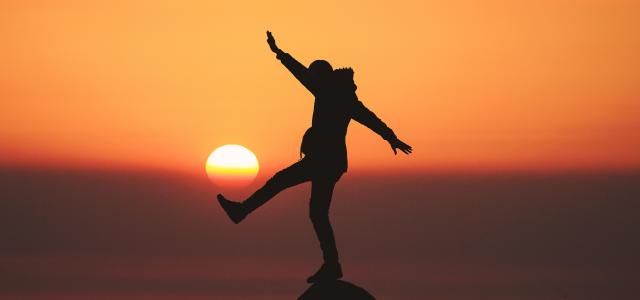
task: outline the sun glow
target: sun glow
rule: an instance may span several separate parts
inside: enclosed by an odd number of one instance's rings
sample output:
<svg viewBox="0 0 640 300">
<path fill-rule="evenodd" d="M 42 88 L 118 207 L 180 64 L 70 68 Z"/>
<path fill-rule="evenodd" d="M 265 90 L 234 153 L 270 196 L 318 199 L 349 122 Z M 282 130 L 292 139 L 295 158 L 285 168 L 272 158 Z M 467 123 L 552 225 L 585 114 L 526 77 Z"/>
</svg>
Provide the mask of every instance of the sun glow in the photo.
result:
<svg viewBox="0 0 640 300">
<path fill-rule="evenodd" d="M 214 184 L 226 187 L 242 187 L 251 183 L 256 176 L 259 170 L 259 165 L 256 156 L 248 149 L 240 145 L 224 145 L 214 150 L 207 159 L 206 166 L 206 172 L 210 179 Z"/>
</svg>

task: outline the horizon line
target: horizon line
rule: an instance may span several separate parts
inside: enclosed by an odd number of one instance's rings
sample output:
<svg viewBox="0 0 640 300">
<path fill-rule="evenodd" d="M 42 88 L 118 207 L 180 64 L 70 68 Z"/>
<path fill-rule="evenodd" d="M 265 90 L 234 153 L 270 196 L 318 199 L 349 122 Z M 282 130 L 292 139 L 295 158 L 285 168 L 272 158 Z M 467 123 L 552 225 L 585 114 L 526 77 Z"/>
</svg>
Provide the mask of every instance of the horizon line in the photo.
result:
<svg viewBox="0 0 640 300">
<path fill-rule="evenodd" d="M 488 168 L 479 167 L 439 166 L 416 168 L 396 168 L 351 166 L 346 172 L 355 175 L 367 175 L 377 177 L 384 175 L 399 175 L 420 176 L 431 175 L 436 176 L 475 175 L 479 176 L 486 175 L 573 175 L 606 174 L 640 174 L 640 167 L 586 167 L 578 168 L 574 167 L 554 168 L 532 168 L 518 167 L 508 168 L 504 167 Z M 189 176 L 200 176 L 207 178 L 204 166 L 201 170 L 190 170 L 179 168 L 146 165 L 126 164 L 69 164 L 65 165 L 59 164 L 33 164 L 0 162 L 0 171 L 61 172 L 117 173 L 124 172 L 142 174 Z M 261 169 L 255 179 L 269 177 L 280 169 L 278 168 Z"/>
</svg>

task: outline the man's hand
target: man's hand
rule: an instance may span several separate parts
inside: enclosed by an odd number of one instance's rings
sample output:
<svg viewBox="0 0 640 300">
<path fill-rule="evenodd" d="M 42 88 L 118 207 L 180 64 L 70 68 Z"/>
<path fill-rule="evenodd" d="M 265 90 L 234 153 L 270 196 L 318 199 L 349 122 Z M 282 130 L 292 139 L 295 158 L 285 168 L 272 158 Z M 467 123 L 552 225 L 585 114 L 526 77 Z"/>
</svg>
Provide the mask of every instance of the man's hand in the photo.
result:
<svg viewBox="0 0 640 300">
<path fill-rule="evenodd" d="M 276 42 L 271 32 L 269 31 L 267 31 L 267 42 L 271 50 L 275 53 L 277 53 L 281 51 L 276 45 Z"/>
<path fill-rule="evenodd" d="M 400 140 L 396 138 L 396 139 L 388 141 L 392 149 L 397 156 L 397 149 L 399 149 L 406 154 L 408 154 L 412 153 L 412 147 Z"/>
</svg>

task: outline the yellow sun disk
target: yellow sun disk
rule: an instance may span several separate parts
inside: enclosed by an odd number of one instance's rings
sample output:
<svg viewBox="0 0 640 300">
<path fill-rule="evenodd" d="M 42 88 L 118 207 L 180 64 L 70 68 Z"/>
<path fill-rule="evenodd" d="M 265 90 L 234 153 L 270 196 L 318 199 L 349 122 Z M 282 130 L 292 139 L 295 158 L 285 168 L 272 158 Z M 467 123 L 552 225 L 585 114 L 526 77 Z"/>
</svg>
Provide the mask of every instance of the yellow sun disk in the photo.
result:
<svg viewBox="0 0 640 300">
<path fill-rule="evenodd" d="M 251 183 L 256 176 L 259 170 L 259 165 L 256 156 L 248 149 L 240 145 L 224 145 L 214 150 L 208 158 L 205 167 L 207 175 L 214 184 L 224 187 L 238 187 L 245 186 Z"/>
</svg>

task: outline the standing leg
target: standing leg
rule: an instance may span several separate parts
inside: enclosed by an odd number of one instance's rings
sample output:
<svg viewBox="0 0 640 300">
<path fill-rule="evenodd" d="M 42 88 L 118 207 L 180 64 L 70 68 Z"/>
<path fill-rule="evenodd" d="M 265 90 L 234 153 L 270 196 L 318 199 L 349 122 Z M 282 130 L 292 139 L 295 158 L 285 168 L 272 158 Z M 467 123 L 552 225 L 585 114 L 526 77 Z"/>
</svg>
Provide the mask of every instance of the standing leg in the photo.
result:
<svg viewBox="0 0 640 300">
<path fill-rule="evenodd" d="M 307 282 L 316 282 L 324 280 L 334 280 L 342 277 L 342 273 L 339 261 L 335 238 L 329 218 L 329 211 L 332 195 L 336 181 L 332 179 L 314 179 L 312 182 L 312 188 L 310 206 L 310 217 L 323 254 L 324 263 L 318 272 L 309 278 Z"/>
<path fill-rule="evenodd" d="M 253 194 L 242 203 L 234 202 L 227 199 L 221 194 L 218 195 L 218 199 L 222 207 L 234 223 L 238 223 L 244 219 L 248 214 L 264 204 L 284 189 L 291 187 L 309 180 L 310 176 L 303 160 L 296 163 L 285 169 L 278 172 Z"/>
</svg>

